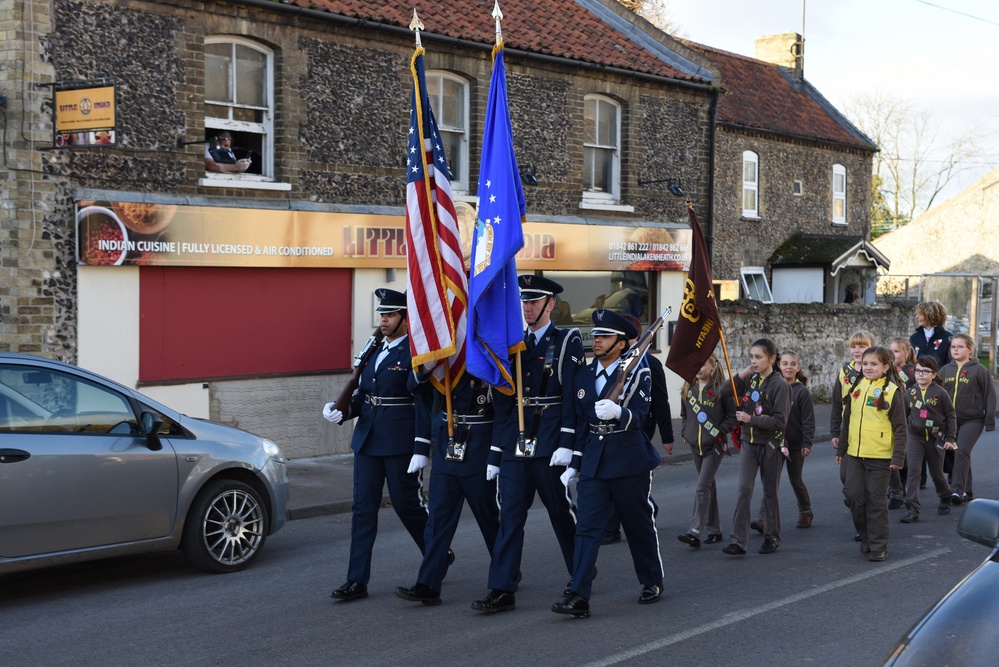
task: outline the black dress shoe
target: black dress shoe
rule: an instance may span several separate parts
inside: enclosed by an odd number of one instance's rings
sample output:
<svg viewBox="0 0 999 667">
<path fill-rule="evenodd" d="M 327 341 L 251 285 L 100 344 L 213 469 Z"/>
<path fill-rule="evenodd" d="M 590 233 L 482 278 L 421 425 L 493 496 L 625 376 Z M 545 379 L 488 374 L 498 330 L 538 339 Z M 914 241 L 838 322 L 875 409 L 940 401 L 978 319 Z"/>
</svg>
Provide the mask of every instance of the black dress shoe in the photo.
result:
<svg viewBox="0 0 999 667">
<path fill-rule="evenodd" d="M 578 595 L 567 595 L 561 602 L 557 602 L 552 605 L 551 610 L 555 613 L 572 615 L 577 618 L 585 618 L 590 616 L 590 612 L 588 600 Z"/>
<path fill-rule="evenodd" d="M 492 613 L 504 611 L 515 610 L 515 595 L 513 592 L 498 590 L 491 590 L 489 594 L 483 599 L 474 601 L 471 606 L 473 610 Z"/>
<path fill-rule="evenodd" d="M 863 537 L 860 533 L 856 533 L 853 538 L 854 542 L 859 542 L 863 541 Z"/>
<path fill-rule="evenodd" d="M 699 549 L 701 546 L 701 542 L 698 536 L 688 532 L 680 535 L 677 538 L 679 541 L 688 545 L 694 549 Z"/>
<path fill-rule="evenodd" d="M 723 554 L 735 556 L 736 555 L 746 555 L 746 550 L 735 543 L 732 543 L 722 549 Z"/>
<path fill-rule="evenodd" d="M 349 580 L 340 587 L 332 592 L 331 597 L 341 601 L 351 601 L 368 597 L 366 585 Z"/>
<path fill-rule="evenodd" d="M 721 542 L 723 539 L 723 534 L 709 534 L 704 541 L 704 544 L 712 544 Z"/>
<path fill-rule="evenodd" d="M 914 523 L 919 521 L 919 514 L 909 510 L 905 514 L 900 520 L 901 523 L 909 524 Z"/>
<path fill-rule="evenodd" d="M 761 534 L 765 533 L 764 532 L 764 526 L 762 521 L 756 520 L 750 521 L 750 528 L 756 531 Z"/>
<path fill-rule="evenodd" d="M 570 579 L 565 586 L 563 591 L 563 595 L 567 597 L 572 594 L 573 581 L 574 580 Z M 597 567 L 594 565 L 593 574 L 591 581 L 596 579 L 598 572 Z"/>
<path fill-rule="evenodd" d="M 445 569 L 444 573 L 444 577 L 446 577 L 450 567 L 455 561 L 455 554 L 453 550 L 449 548 L 448 550 Z"/>
<path fill-rule="evenodd" d="M 424 584 L 418 583 L 411 588 L 401 587 L 397 587 L 394 592 L 396 596 L 409 601 L 420 602 L 427 606 L 439 605 L 441 602 L 440 593 L 436 590 Z"/>
<path fill-rule="evenodd" d="M 777 551 L 779 547 L 779 542 L 770 538 L 766 538 L 758 553 L 765 555 L 771 554 Z"/>
<path fill-rule="evenodd" d="M 661 599 L 662 593 L 662 586 L 658 584 L 648 585 L 643 587 L 638 602 L 641 604 L 649 604 L 657 602 Z"/>
</svg>

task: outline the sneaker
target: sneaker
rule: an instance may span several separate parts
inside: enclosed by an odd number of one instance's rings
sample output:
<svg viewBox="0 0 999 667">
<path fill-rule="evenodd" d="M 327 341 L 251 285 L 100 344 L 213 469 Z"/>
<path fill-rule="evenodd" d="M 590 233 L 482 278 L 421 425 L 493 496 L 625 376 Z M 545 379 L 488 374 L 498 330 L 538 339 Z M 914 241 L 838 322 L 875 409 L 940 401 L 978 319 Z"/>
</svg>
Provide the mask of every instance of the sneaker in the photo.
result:
<svg viewBox="0 0 999 667">
<path fill-rule="evenodd" d="M 898 499 L 891 499 L 888 504 L 888 509 L 891 510 L 900 509 L 905 506 L 904 500 Z"/>
<path fill-rule="evenodd" d="M 724 539 L 722 534 L 709 534 L 704 541 L 705 544 L 712 544 L 720 542 Z"/>
<path fill-rule="evenodd" d="M 746 554 L 746 550 L 735 543 L 732 543 L 722 549 L 722 553 L 728 555 L 734 556 Z"/>
<path fill-rule="evenodd" d="M 701 545 L 701 542 L 698 536 L 697 536 L 692 533 L 688 532 L 680 535 L 677 538 L 679 541 L 684 543 L 694 549 L 700 549 Z"/>
<path fill-rule="evenodd" d="M 900 520 L 901 523 L 909 524 L 914 523 L 919 521 L 919 514 L 909 509 L 905 514 Z"/>
<path fill-rule="evenodd" d="M 777 551 L 779 547 L 779 543 L 771 538 L 766 538 L 758 553 L 765 555 L 771 554 Z"/>
<path fill-rule="evenodd" d="M 954 492 L 951 496 L 951 501 L 952 505 L 961 505 L 964 501 L 964 497 Z"/>
</svg>

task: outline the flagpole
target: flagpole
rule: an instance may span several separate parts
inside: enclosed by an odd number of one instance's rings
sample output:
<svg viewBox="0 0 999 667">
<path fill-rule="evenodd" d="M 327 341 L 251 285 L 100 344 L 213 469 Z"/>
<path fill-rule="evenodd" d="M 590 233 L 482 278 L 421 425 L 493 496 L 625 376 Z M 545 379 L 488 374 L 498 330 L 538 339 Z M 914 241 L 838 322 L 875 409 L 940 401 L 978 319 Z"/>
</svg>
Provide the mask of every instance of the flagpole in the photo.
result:
<svg viewBox="0 0 999 667">
<path fill-rule="evenodd" d="M 449 358 L 444 359 L 444 379 L 446 403 L 446 408 L 448 429 L 449 441 L 453 441 L 454 433 L 454 426 L 452 418 L 452 390 L 449 363 Z"/>
<path fill-rule="evenodd" d="M 719 321 L 719 335 L 727 370 L 728 372 L 735 402 L 737 409 L 741 409 L 740 407 L 739 396 L 736 385 L 734 381 L 734 375 L 732 371 L 724 335 Z"/>
</svg>

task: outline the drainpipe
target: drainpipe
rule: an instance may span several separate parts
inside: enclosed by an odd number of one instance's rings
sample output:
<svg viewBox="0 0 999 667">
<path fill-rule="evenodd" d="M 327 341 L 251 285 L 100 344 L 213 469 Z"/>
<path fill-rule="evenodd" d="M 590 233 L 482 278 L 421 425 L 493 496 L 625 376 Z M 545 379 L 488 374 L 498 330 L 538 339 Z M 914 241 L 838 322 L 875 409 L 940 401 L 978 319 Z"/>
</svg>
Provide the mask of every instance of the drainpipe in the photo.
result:
<svg viewBox="0 0 999 667">
<path fill-rule="evenodd" d="M 712 91 L 712 98 L 709 110 L 709 180 L 707 210 L 707 227 L 705 238 L 709 262 L 714 266 L 713 253 L 714 211 L 715 189 L 715 168 L 717 113 L 717 108 L 721 90 L 715 87 Z"/>
</svg>

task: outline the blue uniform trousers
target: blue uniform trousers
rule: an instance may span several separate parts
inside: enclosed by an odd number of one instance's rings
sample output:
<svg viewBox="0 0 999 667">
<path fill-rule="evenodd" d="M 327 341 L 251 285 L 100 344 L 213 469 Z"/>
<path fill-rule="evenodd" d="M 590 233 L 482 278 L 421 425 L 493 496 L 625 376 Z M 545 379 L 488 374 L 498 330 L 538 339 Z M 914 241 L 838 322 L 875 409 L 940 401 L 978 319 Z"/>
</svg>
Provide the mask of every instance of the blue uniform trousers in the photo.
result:
<svg viewBox="0 0 999 667">
<path fill-rule="evenodd" d="M 549 457 L 518 459 L 503 459 L 499 476 L 499 490 L 501 501 L 500 529 L 496 541 L 490 567 L 488 585 L 491 590 L 517 591 L 524 541 L 524 526 L 536 492 L 546 507 L 569 574 L 572 572 L 575 528 L 575 518 L 571 502 L 566 489 L 559 478 L 565 469 L 559 466 L 553 467 L 549 465 Z"/>
<path fill-rule="evenodd" d="M 417 582 L 440 591 L 447 566 L 448 551 L 457 528 L 463 505 L 467 500 L 491 556 L 499 528 L 499 507 L 495 481 L 486 481 L 484 473 L 470 476 L 459 476 L 441 472 L 432 468 L 430 480 L 429 518 L 426 525 L 425 538 L 426 550 L 418 575 Z"/>
<path fill-rule="evenodd" d="M 654 516 L 655 507 L 651 497 L 651 471 L 630 476 L 608 479 L 581 476 L 577 485 L 577 523 L 572 592 L 586 599 L 590 599 L 593 573 L 602 539 L 612 507 L 617 508 L 631 553 L 637 578 L 642 585 L 662 585 L 663 570 Z"/>
<path fill-rule="evenodd" d="M 355 452 L 354 456 L 351 543 L 347 579 L 366 585 L 369 580 L 373 547 L 377 531 L 378 513 L 382 498 L 382 490 L 386 483 L 394 510 L 422 552 L 424 551 L 424 536 L 428 515 L 421 503 L 421 475 L 406 473 L 412 455 L 370 456 Z"/>
</svg>

